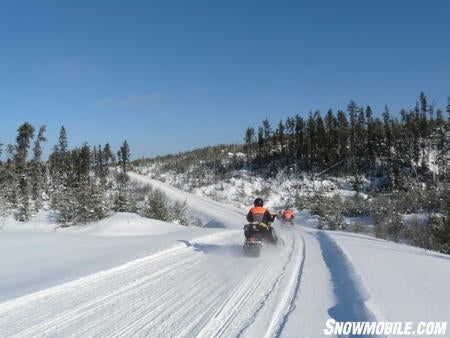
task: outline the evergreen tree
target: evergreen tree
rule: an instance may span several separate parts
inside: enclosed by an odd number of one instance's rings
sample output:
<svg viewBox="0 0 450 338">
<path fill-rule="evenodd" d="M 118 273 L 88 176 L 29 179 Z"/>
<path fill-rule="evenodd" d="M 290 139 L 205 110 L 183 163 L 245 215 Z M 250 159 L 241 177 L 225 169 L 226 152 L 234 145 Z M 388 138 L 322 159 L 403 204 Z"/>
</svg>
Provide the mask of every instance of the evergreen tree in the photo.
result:
<svg viewBox="0 0 450 338">
<path fill-rule="evenodd" d="M 265 143 L 264 139 L 263 130 L 260 126 L 258 129 L 258 159 L 259 165 L 262 165 L 263 161 L 264 153 L 264 145 Z"/>
<path fill-rule="evenodd" d="M 436 242 L 436 246 L 439 251 L 446 254 L 450 254 L 450 199 L 447 195 L 447 200 L 446 213 L 444 217 L 440 219 L 436 220 L 437 225 L 433 228 L 432 233 L 434 242 Z"/>
<path fill-rule="evenodd" d="M 128 177 L 127 173 L 130 160 L 130 151 L 129 146 L 127 141 L 125 140 L 120 148 L 120 149 L 117 154 L 119 163 L 121 170 L 121 174 L 120 179 L 122 184 L 126 184 Z"/>
<path fill-rule="evenodd" d="M 325 131 L 327 136 L 325 137 L 326 141 L 326 147 L 327 151 L 326 156 L 326 165 L 329 166 L 338 162 L 338 145 L 339 147 L 338 131 L 337 127 L 338 123 L 336 118 L 332 109 L 329 109 L 326 116 L 325 121 Z"/>
<path fill-rule="evenodd" d="M 27 160 L 28 151 L 30 147 L 30 141 L 33 137 L 35 128 L 27 122 L 19 127 L 18 131 L 18 135 L 16 139 L 17 144 L 15 148 L 15 167 L 16 171 L 15 176 L 17 184 L 18 200 L 17 211 L 15 215 L 16 219 L 23 221 L 27 221 L 31 217 L 30 196 L 31 195 L 28 168 L 26 160 Z"/>
<path fill-rule="evenodd" d="M 46 167 L 42 160 L 42 142 L 48 141 L 44 135 L 46 131 L 46 126 L 41 126 L 38 133 L 37 138 L 36 138 L 33 151 L 34 155 L 32 161 L 31 175 L 32 195 L 35 205 L 35 211 L 38 211 L 42 206 L 42 195 L 44 188 L 46 184 Z"/>
<path fill-rule="evenodd" d="M 301 116 L 297 114 L 295 118 L 295 145 L 296 153 L 295 153 L 297 161 L 301 161 L 304 157 L 305 153 L 305 124 L 304 120 Z"/>
<path fill-rule="evenodd" d="M 288 159 L 291 164 L 295 157 L 295 131 L 296 123 L 294 118 L 290 117 L 291 118 L 287 118 L 285 125 L 286 129 L 286 143 L 287 141 L 286 149 L 287 161 Z"/>
<path fill-rule="evenodd" d="M 338 142 L 337 140 L 338 146 L 337 152 L 338 154 L 338 160 L 341 161 L 348 159 L 349 147 L 349 123 L 345 114 L 343 111 L 338 111 L 337 116 L 337 130 L 338 128 L 337 134 Z"/>
<path fill-rule="evenodd" d="M 84 180 L 75 190 L 76 194 L 76 217 L 75 221 L 82 224 L 86 224 L 89 222 L 96 221 L 106 217 L 108 215 L 110 208 L 105 192 L 102 186 L 95 181 Z"/>
<path fill-rule="evenodd" d="M 173 213 L 171 216 L 171 221 L 174 223 L 187 226 L 189 224 L 188 219 L 186 215 L 187 205 L 187 200 L 182 203 L 181 203 L 177 201 L 174 205 L 173 208 Z"/>
<path fill-rule="evenodd" d="M 280 121 L 277 126 L 275 133 L 276 140 L 278 148 L 279 151 L 278 151 L 281 156 L 281 160 L 285 162 L 286 156 L 286 140 L 285 129 L 286 129 L 284 124 L 283 121 Z"/>
<path fill-rule="evenodd" d="M 428 111 L 428 107 L 427 98 L 424 92 L 421 92 L 419 96 L 420 104 L 420 111 L 422 115 L 426 115 L 427 111 Z"/>
<path fill-rule="evenodd" d="M 149 195 L 147 203 L 147 207 L 145 211 L 145 215 L 146 217 L 164 221 L 170 221 L 170 216 L 167 199 L 163 192 L 159 190 L 155 190 Z"/>
<path fill-rule="evenodd" d="M 369 166 L 371 168 L 375 168 L 376 164 L 376 156 L 377 150 L 376 146 L 377 142 L 375 132 L 375 122 L 373 116 L 372 108 L 369 106 L 367 106 L 366 111 L 367 134 L 367 154 Z"/>
<path fill-rule="evenodd" d="M 272 144 L 271 140 L 272 134 L 272 129 L 270 123 L 268 119 L 264 119 L 266 120 L 263 120 L 263 138 L 264 142 L 263 153 L 264 158 L 268 158 L 270 156 L 272 149 Z"/>
<path fill-rule="evenodd" d="M 59 136 L 58 144 L 54 146 L 53 151 L 49 157 L 49 168 L 52 184 L 53 189 L 60 189 L 63 185 L 67 186 L 72 184 L 69 173 L 71 171 L 70 164 L 70 153 L 68 150 L 68 145 L 66 129 L 62 125 Z"/>
<path fill-rule="evenodd" d="M 119 185 L 118 189 L 115 195 L 114 202 L 113 210 L 117 212 L 134 212 L 136 208 L 135 207 L 131 194 L 128 188 L 125 186 L 121 184 L 122 185 Z"/>
<path fill-rule="evenodd" d="M 247 128 L 245 135 L 244 141 L 245 143 L 245 147 L 247 160 L 247 164 L 251 162 L 250 161 L 253 156 L 253 149 L 255 132 L 253 128 Z"/>
<path fill-rule="evenodd" d="M 358 116 L 359 107 L 357 105 L 352 99 L 349 104 L 347 106 L 347 110 L 349 114 L 350 120 L 350 143 L 349 141 L 350 149 L 350 155 L 353 168 L 355 165 L 355 160 L 358 153 L 357 146 L 357 138 L 358 120 L 357 116 Z"/>
<path fill-rule="evenodd" d="M 103 150 L 104 159 L 106 164 L 111 164 L 115 162 L 115 158 L 113 153 L 111 149 L 111 147 L 109 143 L 106 143 Z"/>
<path fill-rule="evenodd" d="M 314 134 L 315 140 L 313 148 L 313 161 L 317 164 L 319 169 L 322 170 L 326 168 L 329 164 L 328 159 L 328 153 L 329 149 L 327 147 L 328 143 L 327 138 L 324 122 L 321 116 L 319 111 L 316 112 L 314 116 L 315 132 Z"/>
<path fill-rule="evenodd" d="M 313 168 L 314 160 L 314 151 L 316 139 L 316 122 L 312 114 L 311 112 L 306 123 L 306 136 L 305 155 L 305 159 L 306 169 L 308 173 L 312 170 L 315 168 Z"/>
</svg>

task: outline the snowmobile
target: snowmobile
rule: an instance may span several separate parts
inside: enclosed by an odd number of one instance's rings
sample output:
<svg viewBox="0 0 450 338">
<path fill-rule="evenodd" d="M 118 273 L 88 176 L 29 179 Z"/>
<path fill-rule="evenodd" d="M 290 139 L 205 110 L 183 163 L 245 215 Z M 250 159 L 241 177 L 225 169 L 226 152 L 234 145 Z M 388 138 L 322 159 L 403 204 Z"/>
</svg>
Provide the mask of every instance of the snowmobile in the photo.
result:
<svg viewBox="0 0 450 338">
<path fill-rule="evenodd" d="M 292 228 L 294 225 L 293 217 L 289 218 L 287 217 L 283 217 L 279 220 L 281 221 L 281 225 L 285 228 Z"/>
<path fill-rule="evenodd" d="M 244 248 L 244 255 L 252 257 L 257 257 L 259 256 L 264 243 L 275 245 L 275 246 L 279 244 L 279 240 L 276 234 L 274 229 L 269 225 L 262 223 L 249 223 L 244 226 L 244 233 L 245 237 Z"/>
<path fill-rule="evenodd" d="M 278 217 L 280 221 L 282 226 L 285 228 L 292 228 L 294 225 L 294 214 L 290 211 L 285 210 L 284 212 L 280 211 Z"/>
</svg>

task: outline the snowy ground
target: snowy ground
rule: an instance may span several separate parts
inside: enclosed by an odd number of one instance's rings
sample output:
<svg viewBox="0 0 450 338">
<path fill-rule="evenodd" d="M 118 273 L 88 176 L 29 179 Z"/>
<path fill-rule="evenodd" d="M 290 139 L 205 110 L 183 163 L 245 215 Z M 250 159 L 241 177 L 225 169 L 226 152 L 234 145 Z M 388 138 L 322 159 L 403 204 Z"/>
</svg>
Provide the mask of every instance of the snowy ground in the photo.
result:
<svg viewBox="0 0 450 338">
<path fill-rule="evenodd" d="M 242 227 L 246 210 L 241 210 L 180 191 L 159 182 L 133 174 L 133 179 L 153 185 L 165 191 L 170 198 L 186 201 L 190 210 L 201 218 L 206 228 L 185 227 L 142 218 L 131 214 L 119 214 L 95 224 L 80 228 L 56 229 L 44 212 L 29 224 L 18 224 L 11 220 L 4 220 L 0 237 L 0 336 L 33 337 L 37 336 L 208 337 L 321 337 L 327 320 L 346 321 L 450 321 L 450 257 L 416 248 L 349 233 L 319 231 L 314 229 L 315 219 L 305 212 L 298 214 L 294 228 L 284 228 L 276 221 L 274 225 L 286 246 L 279 248 L 265 247 L 260 258 L 247 258 L 242 255 Z"/>
</svg>

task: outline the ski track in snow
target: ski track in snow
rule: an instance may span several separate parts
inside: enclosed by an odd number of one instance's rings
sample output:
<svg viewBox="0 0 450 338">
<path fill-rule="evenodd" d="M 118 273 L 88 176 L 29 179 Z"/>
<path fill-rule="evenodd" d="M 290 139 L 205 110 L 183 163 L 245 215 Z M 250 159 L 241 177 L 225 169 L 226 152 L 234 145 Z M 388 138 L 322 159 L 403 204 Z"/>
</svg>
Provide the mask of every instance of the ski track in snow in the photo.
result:
<svg viewBox="0 0 450 338">
<path fill-rule="evenodd" d="M 242 257 L 242 235 L 240 231 L 227 231 L 184 243 L 165 251 L 65 284 L 8 301 L 0 305 L 0 336 L 41 337 L 64 336 L 154 336 L 163 337 L 172 335 L 181 336 L 215 337 L 260 335 L 264 331 L 266 337 L 275 336 L 288 314 L 298 286 L 298 275 L 303 257 L 302 241 L 294 237 L 284 248 L 266 247 L 260 258 Z"/>
</svg>

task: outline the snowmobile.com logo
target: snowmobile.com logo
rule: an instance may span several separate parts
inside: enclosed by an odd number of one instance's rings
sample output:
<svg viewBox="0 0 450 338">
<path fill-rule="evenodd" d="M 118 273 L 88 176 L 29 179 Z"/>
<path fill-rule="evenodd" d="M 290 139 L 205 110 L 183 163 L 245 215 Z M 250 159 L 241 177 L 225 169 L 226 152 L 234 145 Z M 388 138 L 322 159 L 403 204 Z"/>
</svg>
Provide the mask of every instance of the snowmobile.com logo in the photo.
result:
<svg viewBox="0 0 450 338">
<path fill-rule="evenodd" d="M 420 322 L 418 323 L 408 322 L 339 322 L 329 318 L 326 323 L 326 329 L 323 330 L 325 335 L 363 335 L 374 336 L 387 335 L 396 336 L 394 335 L 403 336 L 445 336 L 447 328 L 447 322 Z"/>
</svg>

